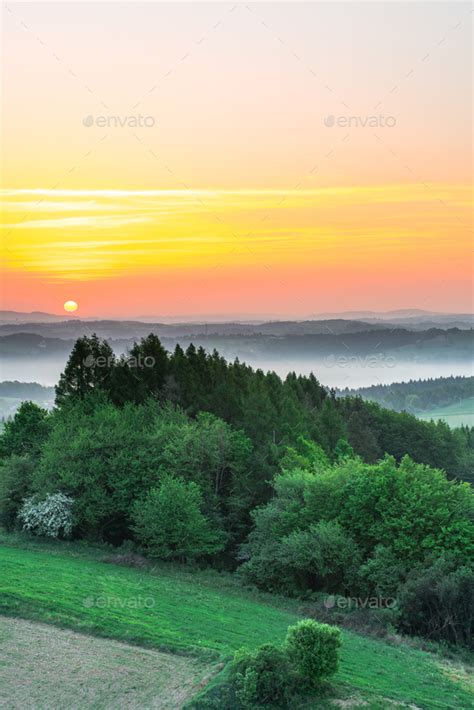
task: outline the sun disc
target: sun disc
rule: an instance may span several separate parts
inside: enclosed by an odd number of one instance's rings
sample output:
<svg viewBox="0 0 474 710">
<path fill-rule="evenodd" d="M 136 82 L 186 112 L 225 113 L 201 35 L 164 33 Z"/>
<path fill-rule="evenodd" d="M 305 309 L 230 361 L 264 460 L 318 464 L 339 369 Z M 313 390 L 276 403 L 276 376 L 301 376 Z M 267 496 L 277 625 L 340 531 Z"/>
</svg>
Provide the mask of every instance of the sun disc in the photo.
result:
<svg viewBox="0 0 474 710">
<path fill-rule="evenodd" d="M 64 310 L 67 312 L 74 312 L 78 309 L 78 304 L 74 301 L 73 300 L 69 300 L 64 303 Z"/>
</svg>

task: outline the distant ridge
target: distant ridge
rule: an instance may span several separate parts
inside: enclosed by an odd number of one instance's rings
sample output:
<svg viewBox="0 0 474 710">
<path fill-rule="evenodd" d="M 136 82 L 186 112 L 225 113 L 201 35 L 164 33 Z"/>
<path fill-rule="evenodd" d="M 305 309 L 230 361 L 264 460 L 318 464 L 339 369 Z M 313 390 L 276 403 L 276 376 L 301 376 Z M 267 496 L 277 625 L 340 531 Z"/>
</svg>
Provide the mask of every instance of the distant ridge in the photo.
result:
<svg viewBox="0 0 474 710">
<path fill-rule="evenodd" d="M 0 313 L 0 322 L 7 323 L 45 323 L 69 320 L 71 315 L 66 315 L 62 316 L 39 311 L 27 312 L 20 312 L 16 311 L 2 310 Z"/>
<path fill-rule="evenodd" d="M 466 313 L 458 313 L 431 311 L 413 308 L 414 309 L 402 309 L 386 311 L 359 311 L 331 312 L 316 314 L 313 316 L 321 319 L 342 318 L 357 319 L 364 318 L 387 320 L 403 318 L 430 318 L 434 316 L 444 318 L 472 318 L 474 314 Z"/>
<path fill-rule="evenodd" d="M 413 308 L 384 311 L 361 310 L 325 312 L 299 316 L 293 316 L 273 314 L 207 314 L 171 316 L 159 315 L 92 316 L 84 317 L 79 313 L 73 317 L 69 314 L 54 314 L 40 311 L 26 312 L 7 310 L 0 310 L 0 323 L 8 324 L 21 323 L 48 323 L 69 321 L 74 322 L 78 320 L 87 321 L 95 321 L 156 323 L 181 325 L 194 324 L 230 324 L 255 325 L 273 323 L 306 323 L 322 320 L 362 320 L 370 322 L 415 320 L 432 321 L 445 320 L 451 322 L 455 320 L 474 320 L 474 315 L 470 313 L 460 313 L 432 311 Z"/>
</svg>

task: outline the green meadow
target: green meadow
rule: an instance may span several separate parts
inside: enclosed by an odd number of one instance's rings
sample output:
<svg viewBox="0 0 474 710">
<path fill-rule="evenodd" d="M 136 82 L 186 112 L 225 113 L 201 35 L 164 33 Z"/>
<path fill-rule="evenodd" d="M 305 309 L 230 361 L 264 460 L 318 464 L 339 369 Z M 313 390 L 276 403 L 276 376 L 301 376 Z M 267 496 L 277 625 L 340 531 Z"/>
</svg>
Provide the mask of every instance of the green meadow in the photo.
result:
<svg viewBox="0 0 474 710">
<path fill-rule="evenodd" d="M 474 426 L 474 398 L 470 397 L 454 403 L 448 406 L 425 411 L 417 415 L 417 417 L 426 421 L 440 419 L 446 422 L 451 428 L 457 428 L 461 426 Z"/>
<path fill-rule="evenodd" d="M 0 551 L 0 611 L 4 616 L 26 619 L 118 641 L 173 655 L 181 674 L 187 658 L 193 669 L 188 675 L 196 678 L 196 662 L 202 664 L 201 675 L 212 677 L 240 646 L 253 647 L 268 641 L 283 642 L 288 627 L 304 615 L 299 603 L 245 589 L 228 574 L 187 569 L 165 564 L 145 569 L 129 568 L 104 561 L 107 551 L 68 544 L 31 544 L 10 536 L 2 536 Z M 467 668 L 403 643 L 394 645 L 345 630 L 340 670 L 331 685 L 335 703 L 349 702 L 354 707 L 382 708 L 398 702 L 404 707 L 444 709 L 474 708 L 474 695 Z M 323 707 L 337 707 L 329 699 Z M 17 671 L 12 666 L 12 683 Z M 160 707 L 150 702 L 146 707 Z"/>
</svg>

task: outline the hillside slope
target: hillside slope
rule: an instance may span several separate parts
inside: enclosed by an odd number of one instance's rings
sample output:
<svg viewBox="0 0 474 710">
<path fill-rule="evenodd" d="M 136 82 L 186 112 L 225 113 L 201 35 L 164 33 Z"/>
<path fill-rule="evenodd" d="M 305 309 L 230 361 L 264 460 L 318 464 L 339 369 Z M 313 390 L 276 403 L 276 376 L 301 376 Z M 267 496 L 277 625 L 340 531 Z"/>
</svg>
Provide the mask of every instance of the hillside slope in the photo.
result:
<svg viewBox="0 0 474 710">
<path fill-rule="evenodd" d="M 267 641 L 283 642 L 287 627 L 300 617 L 302 611 L 297 603 L 246 591 L 229 575 L 185 570 L 164 565 L 150 569 L 140 570 L 101 562 L 105 553 L 91 551 L 71 545 L 16 544 L 15 539 L 4 535 L 0 549 L 0 566 L 3 571 L 0 582 L 0 614 L 42 621 L 100 636 L 104 636 L 182 655 L 208 663 L 210 668 L 219 660 L 227 660 L 235 650 L 243 645 L 251 647 Z M 405 646 L 396 647 L 383 642 L 345 631 L 341 667 L 336 677 L 334 690 L 337 697 L 355 697 L 361 699 L 386 698 L 413 707 L 444 710 L 474 709 L 474 697 L 460 668 L 447 666 L 430 654 Z"/>
</svg>

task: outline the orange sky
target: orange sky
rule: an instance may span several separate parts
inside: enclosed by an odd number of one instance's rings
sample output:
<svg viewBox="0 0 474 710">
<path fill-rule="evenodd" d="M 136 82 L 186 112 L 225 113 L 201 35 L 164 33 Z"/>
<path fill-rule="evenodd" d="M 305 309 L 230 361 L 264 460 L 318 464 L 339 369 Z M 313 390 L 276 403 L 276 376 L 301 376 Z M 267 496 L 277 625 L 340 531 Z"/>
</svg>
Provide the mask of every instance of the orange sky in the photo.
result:
<svg viewBox="0 0 474 710">
<path fill-rule="evenodd" d="M 4 17 L 3 210 L 3 249 L 2 308 L 59 312 L 68 298 L 79 302 L 78 316 L 265 314 L 303 316 L 323 311 L 414 307 L 445 311 L 472 310 L 471 94 L 469 4 L 449 3 L 375 4 L 206 4 L 126 3 L 112 6 L 108 3 L 10 3 Z"/>
</svg>

